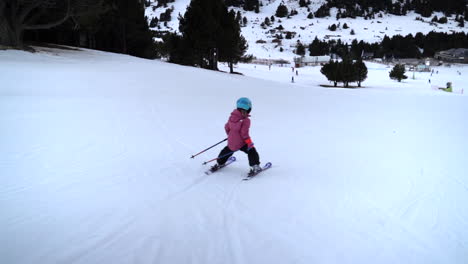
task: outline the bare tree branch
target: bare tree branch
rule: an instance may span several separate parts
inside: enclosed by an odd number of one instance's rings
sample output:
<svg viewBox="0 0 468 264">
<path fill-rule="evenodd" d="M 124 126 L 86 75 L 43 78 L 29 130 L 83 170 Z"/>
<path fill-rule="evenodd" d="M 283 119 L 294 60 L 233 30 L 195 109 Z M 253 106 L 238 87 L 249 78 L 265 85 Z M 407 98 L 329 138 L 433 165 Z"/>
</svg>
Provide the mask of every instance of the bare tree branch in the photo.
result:
<svg viewBox="0 0 468 264">
<path fill-rule="evenodd" d="M 58 26 L 72 17 L 75 24 L 75 30 L 80 24 L 80 18 L 93 15 L 97 16 L 106 12 L 110 9 L 104 5 L 104 0 L 0 0 L 0 43 L 5 45 L 18 46 L 22 46 L 23 42 L 22 38 L 25 30 L 49 29 Z M 49 22 L 47 20 L 56 20 Z"/>
<path fill-rule="evenodd" d="M 65 22 L 70 17 L 71 13 L 71 11 L 70 0 L 68 0 L 67 5 L 67 11 L 63 18 L 60 19 L 56 21 L 44 24 L 32 25 L 28 25 L 24 24 L 24 29 L 27 30 L 47 29 L 50 28 L 57 26 Z"/>
<path fill-rule="evenodd" d="M 25 19 L 31 12 L 32 11 L 38 7 L 41 6 L 42 1 L 36 1 L 36 2 L 31 4 L 28 6 L 23 10 L 22 11 L 20 16 L 19 14 L 19 23 L 23 23 Z"/>
</svg>

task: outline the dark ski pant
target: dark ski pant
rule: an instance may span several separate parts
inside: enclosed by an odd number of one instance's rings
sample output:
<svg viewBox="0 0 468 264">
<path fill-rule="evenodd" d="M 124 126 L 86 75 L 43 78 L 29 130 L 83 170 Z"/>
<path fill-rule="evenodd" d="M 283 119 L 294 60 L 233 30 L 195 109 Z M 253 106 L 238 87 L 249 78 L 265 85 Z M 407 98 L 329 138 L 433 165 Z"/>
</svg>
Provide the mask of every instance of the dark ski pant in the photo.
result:
<svg viewBox="0 0 468 264">
<path fill-rule="evenodd" d="M 246 145 L 239 149 L 248 155 L 249 165 L 252 166 L 260 164 L 259 155 L 255 148 L 251 148 L 249 151 L 246 143 Z M 221 165 L 225 164 L 228 159 L 233 155 L 232 151 L 227 145 L 220 153 L 218 156 L 219 157 L 217 161 L 218 164 Z"/>
</svg>

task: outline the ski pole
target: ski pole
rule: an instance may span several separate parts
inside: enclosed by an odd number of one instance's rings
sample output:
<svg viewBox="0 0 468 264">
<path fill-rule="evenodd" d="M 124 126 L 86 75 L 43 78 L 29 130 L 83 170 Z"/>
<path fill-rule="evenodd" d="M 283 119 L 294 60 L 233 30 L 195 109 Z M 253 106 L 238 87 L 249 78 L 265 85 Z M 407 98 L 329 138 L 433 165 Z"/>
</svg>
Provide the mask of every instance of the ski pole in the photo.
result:
<svg viewBox="0 0 468 264">
<path fill-rule="evenodd" d="M 216 146 L 227 140 L 229 138 L 227 138 L 223 140 L 210 147 L 206 148 L 207 149 L 203 150 L 200 152 L 191 156 L 192 159 L 196 156 Z"/>
<path fill-rule="evenodd" d="M 220 159 L 229 155 L 231 155 L 237 151 L 233 151 L 231 152 L 230 152 L 219 157 L 217 157 L 213 159 L 203 162 L 202 164 L 205 165 L 210 162 Z"/>
</svg>

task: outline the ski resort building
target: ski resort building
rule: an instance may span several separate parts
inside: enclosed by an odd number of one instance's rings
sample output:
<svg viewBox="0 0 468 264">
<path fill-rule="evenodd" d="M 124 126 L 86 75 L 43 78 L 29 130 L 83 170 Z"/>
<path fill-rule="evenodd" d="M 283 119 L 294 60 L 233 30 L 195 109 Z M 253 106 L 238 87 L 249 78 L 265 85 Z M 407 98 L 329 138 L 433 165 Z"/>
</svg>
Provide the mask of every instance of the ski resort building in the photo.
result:
<svg viewBox="0 0 468 264">
<path fill-rule="evenodd" d="M 462 48 L 458 48 L 454 49 L 451 49 L 443 51 L 436 52 L 434 58 L 445 62 L 460 63 L 468 63 L 468 49 Z"/>
<path fill-rule="evenodd" d="M 431 70 L 431 65 L 434 65 L 433 61 L 429 59 L 406 58 L 405 58 L 403 59 L 396 59 L 392 61 L 392 64 L 400 64 L 405 65 L 405 67 L 410 71 L 425 72 L 430 72 Z"/>
<path fill-rule="evenodd" d="M 307 56 L 295 57 L 294 60 L 295 67 L 312 66 L 323 65 L 329 62 L 331 58 L 330 56 L 326 55 L 322 56 Z"/>
</svg>

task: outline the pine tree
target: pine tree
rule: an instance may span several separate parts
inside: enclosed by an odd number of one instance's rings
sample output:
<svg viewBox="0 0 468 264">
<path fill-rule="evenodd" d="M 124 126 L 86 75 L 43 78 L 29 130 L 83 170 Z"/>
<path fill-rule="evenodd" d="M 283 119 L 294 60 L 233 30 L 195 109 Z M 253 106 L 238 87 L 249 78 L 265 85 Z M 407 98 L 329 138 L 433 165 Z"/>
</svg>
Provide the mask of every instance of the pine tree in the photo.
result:
<svg viewBox="0 0 468 264">
<path fill-rule="evenodd" d="M 302 56 L 306 55 L 305 54 L 305 49 L 304 45 L 300 42 L 298 42 L 296 46 L 296 54 Z"/>
<path fill-rule="evenodd" d="M 280 4 L 277 9 L 275 15 L 278 17 L 284 17 L 288 16 L 289 12 L 287 7 L 281 3 Z"/>
<path fill-rule="evenodd" d="M 361 87 L 361 83 L 367 78 L 368 70 L 365 64 L 362 60 L 363 59 L 358 59 L 354 64 L 353 62 L 353 66 L 355 70 L 355 81 L 357 81 L 358 85 L 358 87 Z"/>
<path fill-rule="evenodd" d="M 153 27 L 151 28 L 157 27 L 159 21 L 157 17 L 153 17 L 150 22 L 150 27 Z"/>
<path fill-rule="evenodd" d="M 325 4 L 323 5 L 316 11 L 314 15 L 316 16 L 314 17 L 321 18 L 325 17 L 330 16 L 330 8 Z"/>
<path fill-rule="evenodd" d="M 239 62 L 246 51 L 248 47 L 247 41 L 245 39 L 241 34 L 240 25 L 235 19 L 235 14 L 232 9 L 221 21 L 221 25 L 223 29 L 219 43 L 219 61 L 227 62 L 230 69 L 230 73 L 234 73 L 233 69 L 233 65 Z"/>
<path fill-rule="evenodd" d="M 169 58 L 169 62 L 174 63 L 185 65 L 193 65 L 192 50 L 188 42 L 183 40 L 181 36 L 174 33 L 169 33 L 163 36 L 164 45 L 162 47 L 160 51 L 161 54 Z"/>
<path fill-rule="evenodd" d="M 405 66 L 400 64 L 398 64 L 394 66 L 389 75 L 391 79 L 395 79 L 399 81 L 397 82 L 401 82 L 402 79 L 406 79 L 408 78 L 405 74 Z"/>
<path fill-rule="evenodd" d="M 330 50 L 330 47 L 328 43 L 320 41 L 316 36 L 315 38 L 309 46 L 309 52 L 310 56 L 319 56 L 329 54 Z"/>
<path fill-rule="evenodd" d="M 244 10 L 247 11 L 256 11 L 258 10 L 259 6 L 259 1 L 257 0 L 245 0 L 244 3 Z M 255 12 L 257 13 L 259 12 Z"/>
<path fill-rule="evenodd" d="M 242 20 L 242 16 L 240 11 L 237 11 L 236 16 L 236 20 L 239 24 Z"/>
<path fill-rule="evenodd" d="M 349 57 L 345 56 L 347 57 L 343 57 L 342 63 L 341 61 L 338 66 L 338 70 L 340 78 L 343 83 L 344 87 L 349 87 L 349 82 L 354 82 L 356 79 L 356 75 L 354 66 L 352 62 Z"/>
<path fill-rule="evenodd" d="M 142 5 L 139 1 L 123 1 L 128 3 L 126 9 L 121 9 L 121 12 L 127 12 L 126 16 L 124 21 L 125 29 L 122 29 L 122 37 L 124 37 L 126 42 L 124 45 L 123 53 L 131 54 L 132 55 L 147 58 L 154 58 L 155 48 L 152 33 L 149 29 L 148 20 L 145 16 L 145 11 Z"/>
<path fill-rule="evenodd" d="M 341 80 L 338 67 L 339 67 L 339 64 L 336 62 L 332 60 L 331 59 L 328 63 L 323 66 L 322 67 L 320 71 L 323 75 L 325 75 L 328 80 L 333 82 L 334 83 L 334 87 L 337 87 L 338 82 L 342 81 Z"/>
<path fill-rule="evenodd" d="M 341 62 L 335 62 L 331 60 L 330 62 L 324 65 L 321 69 L 321 73 L 325 75 L 329 81 L 333 81 L 335 88 L 338 82 L 343 82 L 343 87 L 349 87 L 349 83 L 354 82 L 358 82 L 358 87 L 361 87 L 361 82 L 365 80 L 367 77 L 368 70 L 364 63 L 360 60 L 354 63 L 350 59 L 350 58 L 345 56 Z"/>
<path fill-rule="evenodd" d="M 360 44 L 356 39 L 354 39 L 351 44 L 350 53 L 353 59 L 354 58 L 360 58 L 363 51 L 362 45 L 362 41 Z"/>
<path fill-rule="evenodd" d="M 178 44 L 186 50 L 180 50 L 175 52 L 186 54 L 186 58 L 182 58 L 182 63 L 190 65 L 196 65 L 203 68 L 217 70 L 217 62 L 220 61 L 228 62 L 232 73 L 233 71 L 233 64 L 237 63 L 245 53 L 247 46 L 247 42 L 240 33 L 240 26 L 236 18 L 236 13 L 232 10 L 229 12 L 223 1 L 203 0 L 192 0 L 183 17 L 179 17 L 180 23 L 179 30 L 182 34 L 181 43 Z M 174 57 L 180 58 L 178 55 Z"/>
<path fill-rule="evenodd" d="M 96 31 L 87 32 L 87 43 L 93 48 L 109 51 L 122 53 L 145 58 L 154 58 L 156 55 L 156 47 L 153 38 L 153 33 L 149 28 L 147 16 L 145 18 L 145 10 L 141 2 L 137 0 L 107 0 L 107 2 L 112 8 L 96 22 Z"/>
<path fill-rule="evenodd" d="M 218 37 L 222 34 L 222 29 L 220 22 L 223 15 L 227 16 L 227 9 L 223 3 L 225 2 L 208 0 L 192 0 L 183 17 L 180 17 L 179 31 L 182 33 L 182 39 L 188 43 L 192 51 L 192 65 L 197 65 L 200 67 L 215 70 L 217 70 L 217 63 L 216 59 L 217 55 L 217 49 Z"/>
<path fill-rule="evenodd" d="M 442 17 L 437 21 L 442 24 L 446 24 L 448 21 L 447 17 L 443 16 L 445 17 Z"/>
</svg>

